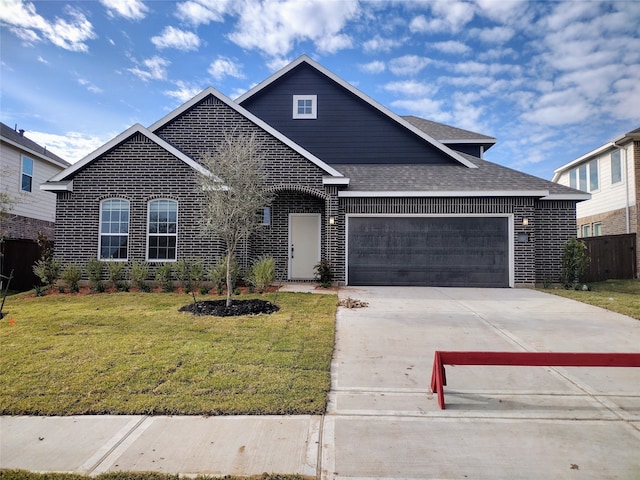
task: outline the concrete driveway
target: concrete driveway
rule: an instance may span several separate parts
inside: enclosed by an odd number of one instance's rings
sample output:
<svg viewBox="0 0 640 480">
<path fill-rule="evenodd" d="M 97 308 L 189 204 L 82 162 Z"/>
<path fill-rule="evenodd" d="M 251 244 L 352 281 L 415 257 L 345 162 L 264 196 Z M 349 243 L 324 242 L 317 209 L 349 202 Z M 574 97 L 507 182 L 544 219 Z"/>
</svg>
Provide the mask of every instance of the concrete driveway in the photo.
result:
<svg viewBox="0 0 640 480">
<path fill-rule="evenodd" d="M 525 289 L 488 289 L 368 287 L 341 290 L 341 297 L 348 296 L 369 302 L 369 308 L 339 310 L 337 322 L 337 342 L 332 371 L 332 387 L 328 415 L 324 418 L 322 464 L 323 478 L 532 478 L 640 478 L 640 368 L 447 367 L 446 410 L 440 410 L 429 388 L 434 350 L 640 352 L 640 321 L 553 295 Z"/>
</svg>

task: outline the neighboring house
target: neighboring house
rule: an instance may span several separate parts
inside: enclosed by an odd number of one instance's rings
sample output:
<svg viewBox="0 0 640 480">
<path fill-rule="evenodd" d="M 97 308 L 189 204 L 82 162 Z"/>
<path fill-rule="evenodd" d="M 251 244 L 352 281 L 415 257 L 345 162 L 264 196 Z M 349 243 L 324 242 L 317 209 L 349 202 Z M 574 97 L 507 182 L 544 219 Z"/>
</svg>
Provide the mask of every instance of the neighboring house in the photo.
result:
<svg viewBox="0 0 640 480">
<path fill-rule="evenodd" d="M 640 202 L 640 127 L 625 134 L 558 168 L 554 173 L 553 182 L 579 189 L 591 194 L 591 199 L 578 204 L 576 211 L 578 237 L 640 233 L 640 217 L 638 213 Z"/>
<path fill-rule="evenodd" d="M 56 256 L 64 262 L 87 262 L 92 256 L 111 261 L 148 261 L 154 269 L 161 262 L 200 257 L 210 266 L 225 252 L 219 239 L 202 236 L 199 226 L 202 199 L 195 176 L 205 170 L 199 162 L 203 154 L 214 151 L 225 133 L 252 132 L 258 136 L 267 155 L 267 185 L 276 195 L 260 232 L 244 247 L 240 264 L 265 253 L 275 257 L 279 279 L 312 280 L 319 259 L 330 260 L 337 281 L 351 285 L 418 285 L 508 287 L 530 285 L 559 277 L 562 244 L 575 234 L 575 205 L 588 194 L 482 160 L 482 153 L 496 142 L 494 138 L 413 117 L 401 118 L 304 55 L 233 102 L 211 87 L 147 128 L 136 124 L 96 151 L 52 178 L 41 187 L 57 194 Z"/>
<path fill-rule="evenodd" d="M 0 190 L 10 199 L 9 208 L 1 222 L 0 228 L 2 232 L 4 257 L 2 267 L 2 275 L 8 275 L 13 267 L 16 277 L 12 285 L 17 286 L 24 282 L 28 289 L 33 285 L 31 268 L 32 256 L 39 231 L 53 241 L 55 237 L 55 208 L 56 196 L 52 193 L 40 190 L 39 185 L 71 165 L 67 162 L 25 136 L 23 130 L 16 130 L 0 122 Z"/>
</svg>

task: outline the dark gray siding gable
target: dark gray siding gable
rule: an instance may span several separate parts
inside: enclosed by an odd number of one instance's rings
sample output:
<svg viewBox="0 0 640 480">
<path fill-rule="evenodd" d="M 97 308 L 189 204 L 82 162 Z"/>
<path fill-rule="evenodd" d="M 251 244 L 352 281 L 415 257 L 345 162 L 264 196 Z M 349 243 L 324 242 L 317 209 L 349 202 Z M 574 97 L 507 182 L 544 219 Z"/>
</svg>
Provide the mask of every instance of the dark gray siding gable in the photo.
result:
<svg viewBox="0 0 640 480">
<path fill-rule="evenodd" d="M 303 63 L 242 103 L 242 106 L 327 163 L 331 164 L 348 163 L 370 164 L 375 163 L 403 163 L 407 164 L 426 163 L 430 164 L 457 163 L 446 154 L 402 126 L 312 67 Z M 317 95 L 317 119 L 293 119 L 293 95 Z"/>
</svg>

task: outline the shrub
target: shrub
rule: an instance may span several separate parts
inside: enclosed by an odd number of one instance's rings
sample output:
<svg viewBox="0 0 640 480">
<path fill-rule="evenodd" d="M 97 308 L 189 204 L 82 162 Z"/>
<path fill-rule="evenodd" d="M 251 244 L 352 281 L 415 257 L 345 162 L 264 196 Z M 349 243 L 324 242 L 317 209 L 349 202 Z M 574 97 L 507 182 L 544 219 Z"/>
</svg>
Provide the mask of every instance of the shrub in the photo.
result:
<svg viewBox="0 0 640 480">
<path fill-rule="evenodd" d="M 561 281 L 566 289 L 575 288 L 580 281 L 582 276 L 585 274 L 589 265 L 589 258 L 587 255 L 586 245 L 581 241 L 575 238 L 572 238 L 564 244 L 563 249 L 562 260 Z"/>
<path fill-rule="evenodd" d="M 52 285 L 59 279 L 61 264 L 51 256 L 47 258 L 42 258 L 35 263 L 33 267 L 33 271 L 40 279 L 43 285 L 47 286 L 47 287 Z"/>
<path fill-rule="evenodd" d="M 273 257 L 269 256 L 264 256 L 257 259 L 252 265 L 246 278 L 247 283 L 256 289 L 260 292 L 262 292 L 272 284 L 276 277 L 275 270 L 275 261 Z"/>
<path fill-rule="evenodd" d="M 108 267 L 109 281 L 113 286 L 115 288 L 119 290 L 123 289 L 124 285 L 125 270 L 126 262 L 119 262 L 113 261 L 108 263 Z"/>
<path fill-rule="evenodd" d="M 171 263 L 165 263 L 157 268 L 155 277 L 156 281 L 160 283 L 162 287 L 165 292 L 173 292 L 172 273 L 173 269 Z"/>
<path fill-rule="evenodd" d="M 79 282 L 82 275 L 82 271 L 78 265 L 72 264 L 68 264 L 63 271 L 61 276 L 62 280 L 66 283 L 69 288 L 71 292 L 79 292 Z"/>
<path fill-rule="evenodd" d="M 175 275 L 181 286 L 185 291 L 189 292 L 198 290 L 205 276 L 202 260 L 198 259 L 192 260 L 184 259 L 179 261 L 175 265 Z"/>
<path fill-rule="evenodd" d="M 324 288 L 328 288 L 331 284 L 333 280 L 334 276 L 331 265 L 329 261 L 325 259 L 320 262 L 314 266 L 315 278 Z"/>
<path fill-rule="evenodd" d="M 227 267 L 226 269 L 227 259 L 227 255 L 218 261 L 208 272 L 208 278 L 214 285 L 219 295 L 223 292 L 226 283 Z M 236 261 L 234 260 L 231 265 L 231 271 L 232 283 L 234 288 L 240 276 L 240 270 Z"/>
<path fill-rule="evenodd" d="M 87 262 L 86 269 L 88 279 L 92 288 L 96 291 L 100 292 L 104 291 L 104 285 L 102 284 L 103 276 L 103 263 L 96 258 L 92 258 Z"/>
<path fill-rule="evenodd" d="M 143 261 L 139 262 L 134 260 L 131 265 L 131 281 L 134 286 L 138 288 L 142 291 L 150 291 L 150 288 L 147 282 L 147 279 L 149 275 L 149 267 L 148 263 Z"/>
</svg>

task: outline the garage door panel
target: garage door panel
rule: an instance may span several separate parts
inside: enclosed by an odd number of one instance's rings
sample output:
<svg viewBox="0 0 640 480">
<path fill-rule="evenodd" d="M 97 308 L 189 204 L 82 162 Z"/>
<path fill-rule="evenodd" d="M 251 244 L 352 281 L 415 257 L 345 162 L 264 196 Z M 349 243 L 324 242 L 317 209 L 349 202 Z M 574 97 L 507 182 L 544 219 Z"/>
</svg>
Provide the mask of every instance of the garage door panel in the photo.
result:
<svg viewBox="0 0 640 480">
<path fill-rule="evenodd" d="M 350 285 L 414 285 L 507 287 L 509 282 L 508 218 L 503 217 L 354 217 L 349 219 L 349 276 L 348 280 Z"/>
</svg>

